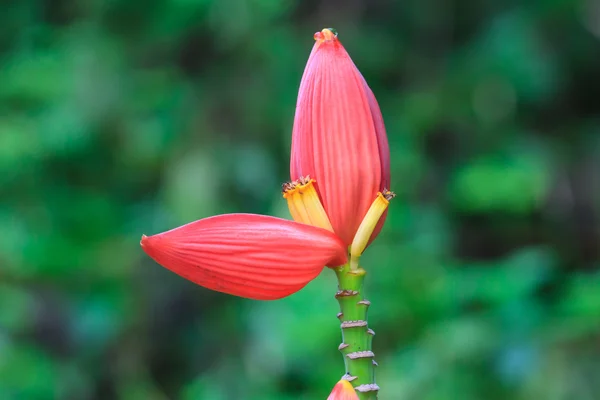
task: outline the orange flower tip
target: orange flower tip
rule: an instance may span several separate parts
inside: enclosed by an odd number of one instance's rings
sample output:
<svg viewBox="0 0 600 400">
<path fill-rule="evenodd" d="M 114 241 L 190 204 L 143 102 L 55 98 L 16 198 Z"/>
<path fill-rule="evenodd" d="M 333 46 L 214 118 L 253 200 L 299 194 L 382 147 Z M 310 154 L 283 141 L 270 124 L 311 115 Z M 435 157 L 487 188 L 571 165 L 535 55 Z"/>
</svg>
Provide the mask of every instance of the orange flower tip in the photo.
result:
<svg viewBox="0 0 600 400">
<path fill-rule="evenodd" d="M 282 184 L 281 190 L 284 197 L 285 198 L 287 197 L 286 194 L 291 191 L 294 190 L 296 185 L 295 182 L 286 182 Z"/>
<path fill-rule="evenodd" d="M 335 385 L 332 391 L 327 400 L 359 400 L 355 390 L 350 382 L 346 379 L 342 379 Z"/>
<path fill-rule="evenodd" d="M 396 194 L 393 192 L 384 188 L 382 192 L 381 193 L 384 198 L 389 202 L 391 200 L 396 197 Z"/>
<path fill-rule="evenodd" d="M 144 243 L 147 239 L 148 238 L 147 236 L 143 234 L 140 241 L 140 245 L 143 247 L 144 247 Z"/>
<path fill-rule="evenodd" d="M 316 182 L 312 179 L 311 179 L 309 175 L 307 175 L 303 177 L 302 176 L 296 181 L 301 185 L 306 185 L 310 183 L 311 182 Z"/>
<path fill-rule="evenodd" d="M 296 180 L 288 182 L 282 183 L 282 193 L 284 198 L 288 198 L 290 194 L 291 194 L 297 189 L 303 189 L 307 185 L 316 181 L 312 179 L 307 175 Z"/>
<path fill-rule="evenodd" d="M 336 39 L 338 35 L 338 33 L 336 29 L 332 28 L 326 28 L 321 31 L 314 34 L 314 39 L 319 42 L 326 41 L 332 41 Z"/>
</svg>

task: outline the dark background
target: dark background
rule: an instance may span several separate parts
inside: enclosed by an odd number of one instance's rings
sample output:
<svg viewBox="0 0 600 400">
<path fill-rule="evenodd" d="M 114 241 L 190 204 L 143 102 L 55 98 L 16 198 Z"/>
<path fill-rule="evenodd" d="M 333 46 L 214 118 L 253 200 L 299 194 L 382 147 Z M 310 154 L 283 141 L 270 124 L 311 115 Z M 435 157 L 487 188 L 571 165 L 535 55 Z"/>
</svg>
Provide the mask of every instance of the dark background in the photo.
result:
<svg viewBox="0 0 600 400">
<path fill-rule="evenodd" d="M 377 96 L 386 122 L 391 150 L 393 189 L 397 194 L 383 232 L 364 256 L 377 358 L 381 399 L 522 399 L 583 400 L 600 398 L 600 230 L 600 2 L 593 0 L 477 1 L 455 0 L 354 1 L 184 0 L 3 0 L 0 13 L 0 399 L 324 399 L 343 372 L 333 273 L 326 271 L 299 293 L 278 302 L 257 302 L 209 292 L 161 268 L 141 252 L 138 238 L 218 213 L 251 212 L 290 217 L 278 188 L 288 177 L 289 148 L 297 89 L 316 31 L 332 25 Z"/>
</svg>

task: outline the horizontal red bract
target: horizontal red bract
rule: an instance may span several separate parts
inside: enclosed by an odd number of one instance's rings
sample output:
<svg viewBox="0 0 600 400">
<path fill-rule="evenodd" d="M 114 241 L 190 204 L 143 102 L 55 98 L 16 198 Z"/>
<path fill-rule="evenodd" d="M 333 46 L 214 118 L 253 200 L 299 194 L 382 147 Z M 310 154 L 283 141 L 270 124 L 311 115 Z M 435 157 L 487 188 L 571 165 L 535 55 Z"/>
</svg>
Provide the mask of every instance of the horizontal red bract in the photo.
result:
<svg viewBox="0 0 600 400">
<path fill-rule="evenodd" d="M 226 214 L 199 220 L 160 234 L 142 237 L 141 246 L 147 254 L 164 267 L 191 281 L 209 289 L 242 297 L 261 300 L 270 300 L 282 298 L 296 292 L 317 276 L 326 265 L 333 267 L 347 262 L 347 250 L 339 238 L 327 230 L 274 217 L 251 214 Z"/>
<path fill-rule="evenodd" d="M 390 171 L 389 148 L 382 116 L 375 97 L 339 40 L 335 37 L 330 40 L 318 39 L 311 53 L 300 84 L 293 130 L 290 169 L 291 179 L 296 180 L 307 175 L 316 180 L 316 187 L 334 230 L 346 245 L 350 245 L 358 228 L 377 193 L 390 186 Z M 383 223 L 383 218 L 372 237 L 376 236 Z"/>
</svg>

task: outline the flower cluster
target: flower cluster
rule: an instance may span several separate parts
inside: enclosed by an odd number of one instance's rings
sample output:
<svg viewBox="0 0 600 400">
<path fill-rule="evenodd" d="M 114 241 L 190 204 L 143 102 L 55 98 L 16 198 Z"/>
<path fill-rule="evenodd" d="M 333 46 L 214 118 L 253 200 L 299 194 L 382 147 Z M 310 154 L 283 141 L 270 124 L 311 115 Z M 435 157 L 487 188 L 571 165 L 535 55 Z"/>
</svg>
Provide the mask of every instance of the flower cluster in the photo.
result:
<svg viewBox="0 0 600 400">
<path fill-rule="evenodd" d="M 394 195 L 390 190 L 390 172 L 389 149 L 382 116 L 375 97 L 332 29 L 324 29 L 314 35 L 316 41 L 308 60 L 299 89 L 292 138 L 289 183 L 284 184 L 282 190 L 294 221 L 253 214 L 229 214 L 202 219 L 160 234 L 142 237 L 141 245 L 145 252 L 159 264 L 185 278 L 209 289 L 251 299 L 270 300 L 281 298 L 296 292 L 317 276 L 325 266 L 336 267 L 350 262 L 352 268 L 357 268 L 359 256 L 378 234 L 385 220 L 389 201 Z"/>
</svg>

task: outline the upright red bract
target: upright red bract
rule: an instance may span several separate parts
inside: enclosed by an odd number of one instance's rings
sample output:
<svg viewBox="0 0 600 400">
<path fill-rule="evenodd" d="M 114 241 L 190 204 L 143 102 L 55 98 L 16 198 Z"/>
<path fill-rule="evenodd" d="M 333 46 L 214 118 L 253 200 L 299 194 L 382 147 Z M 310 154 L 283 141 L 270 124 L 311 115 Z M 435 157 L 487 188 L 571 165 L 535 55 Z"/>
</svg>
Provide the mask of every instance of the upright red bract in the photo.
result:
<svg viewBox="0 0 600 400">
<path fill-rule="evenodd" d="M 389 148 L 382 116 L 375 97 L 337 37 L 329 28 L 315 34 L 316 41 L 304 72 L 300 86 L 293 129 L 290 169 L 292 182 L 308 175 L 316 181 L 317 190 L 334 231 L 346 245 L 350 245 L 362 220 L 378 193 L 390 186 L 390 175 Z M 371 241 L 378 234 L 385 219 L 385 214 L 371 236 Z"/>
</svg>

